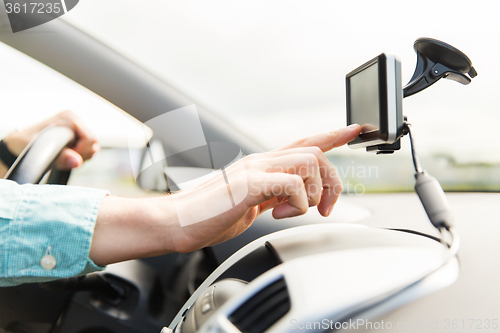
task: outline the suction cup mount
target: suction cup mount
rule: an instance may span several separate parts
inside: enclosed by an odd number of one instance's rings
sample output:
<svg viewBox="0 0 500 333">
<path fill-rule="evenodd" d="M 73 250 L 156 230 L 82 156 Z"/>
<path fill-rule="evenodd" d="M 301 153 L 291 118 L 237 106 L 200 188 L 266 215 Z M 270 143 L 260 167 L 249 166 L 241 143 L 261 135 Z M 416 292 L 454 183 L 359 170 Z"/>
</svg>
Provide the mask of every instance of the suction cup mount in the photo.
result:
<svg viewBox="0 0 500 333">
<path fill-rule="evenodd" d="M 414 44 L 414 49 L 417 54 L 417 64 L 413 75 L 409 83 L 403 88 L 403 96 L 408 97 L 425 89 L 433 84 L 442 78 L 453 80 L 465 85 L 470 83 L 472 78 L 478 75 L 472 64 L 471 60 L 462 52 L 456 48 L 448 44 L 438 40 L 430 38 L 418 38 Z"/>
</svg>

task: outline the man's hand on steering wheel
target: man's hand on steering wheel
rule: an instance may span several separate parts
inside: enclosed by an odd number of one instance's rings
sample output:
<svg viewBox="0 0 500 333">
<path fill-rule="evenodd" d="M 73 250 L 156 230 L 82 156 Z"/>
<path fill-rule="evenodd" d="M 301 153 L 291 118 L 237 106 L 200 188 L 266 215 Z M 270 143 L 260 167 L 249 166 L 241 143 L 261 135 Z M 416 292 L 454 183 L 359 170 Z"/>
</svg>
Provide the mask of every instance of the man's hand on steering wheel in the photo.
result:
<svg viewBox="0 0 500 333">
<path fill-rule="evenodd" d="M 47 127 L 54 125 L 65 126 L 74 131 L 76 139 L 74 146 L 71 148 L 65 148 L 61 153 L 57 159 L 55 165 L 60 170 L 70 170 L 83 164 L 84 161 L 89 159 L 101 149 L 94 134 L 87 128 L 83 122 L 77 115 L 70 111 L 64 111 L 54 116 L 26 129 L 9 134 L 4 140 L 9 150 L 15 155 L 19 155 L 32 139 L 36 137 L 38 133 Z"/>
</svg>

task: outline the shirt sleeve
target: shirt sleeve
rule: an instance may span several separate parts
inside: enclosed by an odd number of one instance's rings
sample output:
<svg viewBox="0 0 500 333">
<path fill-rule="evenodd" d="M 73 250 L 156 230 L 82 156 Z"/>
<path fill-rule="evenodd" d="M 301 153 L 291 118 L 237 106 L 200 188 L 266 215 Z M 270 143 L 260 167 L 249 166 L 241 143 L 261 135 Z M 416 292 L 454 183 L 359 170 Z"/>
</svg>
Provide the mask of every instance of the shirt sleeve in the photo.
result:
<svg viewBox="0 0 500 333">
<path fill-rule="evenodd" d="M 10 180 L 0 180 L 0 286 L 14 286 L 22 283 L 37 282 L 44 282 L 60 278 L 82 275 L 105 269 L 94 264 L 89 257 L 90 246 L 99 208 L 103 198 L 109 193 L 103 190 L 90 188 L 55 185 L 20 185 Z"/>
</svg>

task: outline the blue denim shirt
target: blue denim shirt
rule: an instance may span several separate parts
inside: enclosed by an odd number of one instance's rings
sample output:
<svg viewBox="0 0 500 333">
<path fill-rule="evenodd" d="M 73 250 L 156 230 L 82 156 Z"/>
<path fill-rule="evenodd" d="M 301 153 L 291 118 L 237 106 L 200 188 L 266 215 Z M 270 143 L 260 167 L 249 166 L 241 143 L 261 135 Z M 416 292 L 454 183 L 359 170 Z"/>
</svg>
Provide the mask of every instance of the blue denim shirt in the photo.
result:
<svg viewBox="0 0 500 333">
<path fill-rule="evenodd" d="M 94 264 L 88 257 L 93 232 L 99 208 L 102 200 L 109 192 L 90 188 L 54 185 L 19 185 L 12 181 L 0 179 L 0 287 L 32 282 L 44 282 L 59 278 L 81 275 L 105 269 Z"/>
</svg>

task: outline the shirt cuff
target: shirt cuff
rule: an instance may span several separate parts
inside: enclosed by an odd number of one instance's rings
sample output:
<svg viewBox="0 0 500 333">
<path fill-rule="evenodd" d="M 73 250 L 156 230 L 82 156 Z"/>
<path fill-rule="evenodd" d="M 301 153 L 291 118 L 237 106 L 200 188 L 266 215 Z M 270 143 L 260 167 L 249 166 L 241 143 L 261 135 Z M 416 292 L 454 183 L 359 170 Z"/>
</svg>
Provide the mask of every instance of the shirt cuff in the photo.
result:
<svg viewBox="0 0 500 333">
<path fill-rule="evenodd" d="M 105 269 L 94 264 L 89 257 L 91 242 L 97 216 L 101 202 L 109 192 L 97 189 L 80 187 L 53 185 L 15 185 L 10 194 L 11 207 L 12 217 L 0 216 L 0 229 L 4 239 L 0 239 L 0 249 L 3 257 L 0 263 L 0 285 L 13 285 L 30 282 L 44 282 L 56 279 L 85 274 Z M 4 201 L 2 205 L 8 203 Z"/>
</svg>

